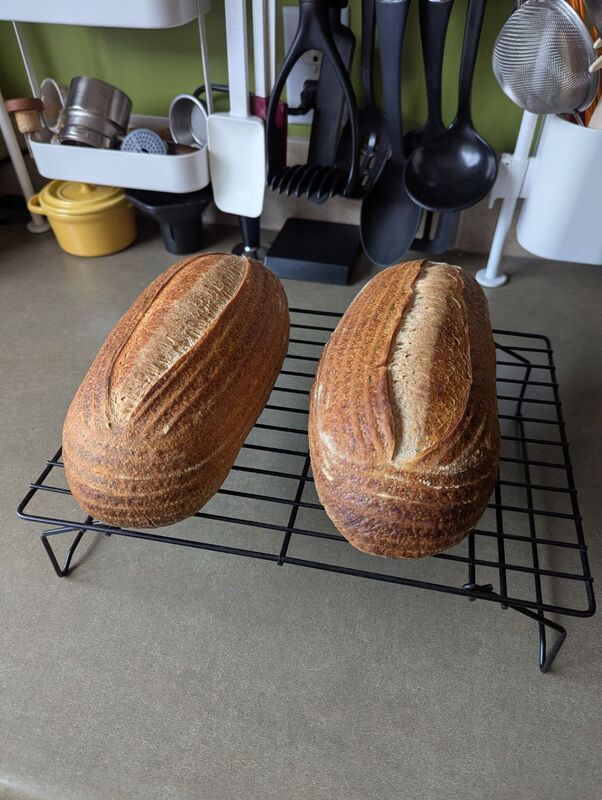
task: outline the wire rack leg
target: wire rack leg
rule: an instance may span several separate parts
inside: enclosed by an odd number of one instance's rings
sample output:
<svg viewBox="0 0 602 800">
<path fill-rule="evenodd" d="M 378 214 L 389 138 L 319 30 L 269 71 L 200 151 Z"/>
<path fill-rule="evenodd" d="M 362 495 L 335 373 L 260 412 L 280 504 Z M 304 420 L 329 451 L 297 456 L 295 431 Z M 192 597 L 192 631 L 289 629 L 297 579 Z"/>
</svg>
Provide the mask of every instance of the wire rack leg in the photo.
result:
<svg viewBox="0 0 602 800">
<path fill-rule="evenodd" d="M 71 570 L 71 563 L 77 548 L 87 530 L 70 527 L 65 527 L 61 528 L 56 528 L 44 531 L 40 535 L 42 543 L 50 561 L 58 577 L 64 577 L 68 575 Z M 50 543 L 49 538 L 54 535 L 67 533 L 74 531 L 78 531 L 70 546 L 66 556 L 62 568 Z M 90 524 L 93 517 L 89 517 L 85 520 L 85 524 Z M 110 533 L 105 533 L 106 536 L 110 536 Z"/>
<path fill-rule="evenodd" d="M 539 668 L 542 673 L 548 672 L 567 636 L 567 632 L 564 627 L 542 615 L 528 609 L 502 604 L 501 609 L 511 608 L 537 622 L 539 635 Z M 493 591 L 492 583 L 480 585 L 469 581 L 463 585 L 463 589 L 469 592 L 484 592 L 491 596 L 498 597 L 497 593 Z M 548 648 L 546 633 L 546 627 L 557 633 L 552 645 Z"/>
<path fill-rule="evenodd" d="M 516 608 L 522 614 L 538 622 L 539 640 L 539 668 L 542 673 L 548 672 L 567 636 L 567 632 L 565 628 L 559 624 L 547 618 L 528 609 Z M 556 633 L 555 639 L 552 645 L 548 648 L 546 637 L 546 628 L 548 628 Z"/>
<path fill-rule="evenodd" d="M 70 547 L 62 567 L 61 567 L 49 542 L 47 533 L 42 533 L 40 536 L 42 543 L 47 554 L 58 577 L 64 577 L 69 573 L 72 559 L 77 548 L 85 532 L 84 530 L 79 530 Z"/>
</svg>

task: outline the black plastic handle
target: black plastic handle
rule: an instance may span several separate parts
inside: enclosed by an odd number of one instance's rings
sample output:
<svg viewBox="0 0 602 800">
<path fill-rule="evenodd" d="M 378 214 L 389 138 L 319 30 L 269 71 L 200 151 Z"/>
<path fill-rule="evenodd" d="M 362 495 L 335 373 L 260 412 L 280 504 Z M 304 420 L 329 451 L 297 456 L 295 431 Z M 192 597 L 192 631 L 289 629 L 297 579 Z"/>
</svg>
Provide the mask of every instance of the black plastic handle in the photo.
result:
<svg viewBox="0 0 602 800">
<path fill-rule="evenodd" d="M 421 34 L 428 106 L 428 126 L 444 128 L 441 109 L 442 101 L 442 77 L 444 49 L 450 15 L 454 0 L 421 0 L 419 9 Z"/>
<path fill-rule="evenodd" d="M 336 162 L 337 147 L 340 137 L 340 131 L 345 115 L 346 105 L 337 70 L 328 58 L 323 58 L 317 87 L 307 162 L 309 164 L 334 166 Z M 347 74 L 351 68 L 355 46 L 355 37 L 349 28 L 343 25 L 340 20 L 340 11 L 331 7 L 329 15 L 330 34 L 343 63 Z"/>
<path fill-rule="evenodd" d="M 328 0 L 315 0 L 311 2 L 304 0 L 299 0 L 299 23 L 292 43 L 284 59 L 271 91 L 267 110 L 266 121 L 267 171 L 268 183 L 287 165 L 275 145 L 278 134 L 276 120 L 278 105 L 287 80 L 296 63 L 307 50 L 312 49 L 310 42 L 317 35 L 321 39 L 330 37 L 328 21 L 329 9 Z"/>
<path fill-rule="evenodd" d="M 239 221 L 244 247 L 244 252 L 257 251 L 260 247 L 260 217 L 255 217 L 253 218 L 241 216 L 239 217 Z"/>
<path fill-rule="evenodd" d="M 324 57 L 329 61 L 336 75 L 346 103 L 351 131 L 353 156 L 346 182 L 345 191 L 351 191 L 356 183 L 360 148 L 357 106 L 349 76 L 333 39 L 330 28 L 328 0 L 300 0 L 299 4 L 300 10 L 299 25 L 290 49 L 285 58 L 276 80 L 269 101 L 266 122 L 268 172 L 268 184 L 285 165 L 277 156 L 273 143 L 277 134 L 276 117 L 279 99 L 291 70 L 302 55 L 309 50 L 316 49 L 322 52 Z"/>
<path fill-rule="evenodd" d="M 458 108 L 457 119 L 463 122 L 471 122 L 471 100 L 473 80 L 479 43 L 487 0 L 469 0 L 464 36 L 460 71 Z"/>
<path fill-rule="evenodd" d="M 380 47 L 380 56 L 383 86 L 384 108 L 392 152 L 392 160 L 403 164 L 404 157 L 402 116 L 401 111 L 401 90 L 403 45 L 410 0 L 376 0 L 376 23 Z"/>
<path fill-rule="evenodd" d="M 372 107 L 375 105 L 373 79 L 374 68 L 373 68 L 375 45 L 375 0 L 362 0 L 361 7 L 361 82 L 363 107 Z"/>
</svg>

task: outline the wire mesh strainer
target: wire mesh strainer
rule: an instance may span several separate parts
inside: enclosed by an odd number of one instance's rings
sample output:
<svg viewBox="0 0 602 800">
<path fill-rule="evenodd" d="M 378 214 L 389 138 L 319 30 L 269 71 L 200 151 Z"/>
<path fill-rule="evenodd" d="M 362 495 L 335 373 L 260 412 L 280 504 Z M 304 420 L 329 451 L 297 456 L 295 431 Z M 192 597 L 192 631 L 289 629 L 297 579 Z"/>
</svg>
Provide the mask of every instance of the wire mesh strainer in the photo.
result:
<svg viewBox="0 0 602 800">
<path fill-rule="evenodd" d="M 526 0 L 509 18 L 498 35 L 493 51 L 493 71 L 503 91 L 516 105 L 535 114 L 566 113 L 586 109 L 593 101 L 598 87 L 599 73 L 590 74 L 588 69 L 595 56 L 591 36 L 577 13 L 563 0 Z"/>
</svg>

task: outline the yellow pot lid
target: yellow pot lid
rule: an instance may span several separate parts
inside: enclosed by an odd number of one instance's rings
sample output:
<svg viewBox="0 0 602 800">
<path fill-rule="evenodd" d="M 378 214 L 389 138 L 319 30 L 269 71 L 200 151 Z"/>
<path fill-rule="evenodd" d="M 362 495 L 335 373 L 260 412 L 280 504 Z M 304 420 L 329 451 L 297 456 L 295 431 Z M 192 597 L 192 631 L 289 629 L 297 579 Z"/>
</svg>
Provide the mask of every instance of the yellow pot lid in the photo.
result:
<svg viewBox="0 0 602 800">
<path fill-rule="evenodd" d="M 124 190 L 120 188 L 89 184 L 80 182 L 53 180 L 42 189 L 39 196 L 39 204 L 46 210 L 68 214 L 87 214 L 105 211 L 123 203 L 125 198 Z"/>
</svg>

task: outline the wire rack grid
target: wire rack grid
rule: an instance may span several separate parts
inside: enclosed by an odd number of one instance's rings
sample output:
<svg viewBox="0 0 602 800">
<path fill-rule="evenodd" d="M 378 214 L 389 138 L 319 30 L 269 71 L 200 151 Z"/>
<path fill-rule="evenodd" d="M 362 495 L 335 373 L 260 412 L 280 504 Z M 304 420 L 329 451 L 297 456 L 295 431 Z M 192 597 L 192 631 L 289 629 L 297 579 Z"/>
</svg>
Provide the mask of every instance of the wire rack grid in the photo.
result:
<svg viewBox="0 0 602 800">
<path fill-rule="evenodd" d="M 349 545 L 329 521 L 315 492 L 307 444 L 308 395 L 321 350 L 342 314 L 292 308 L 290 349 L 270 400 L 245 443 L 228 478 L 215 497 L 196 516 L 203 539 L 177 536 L 177 526 L 153 531 L 117 528 L 83 516 L 66 486 L 60 448 L 31 485 L 17 512 L 20 519 L 51 526 L 38 534 L 58 576 L 68 575 L 76 549 L 86 532 L 150 540 L 271 561 L 279 565 L 293 565 L 430 590 L 498 603 L 502 608 L 512 608 L 538 622 L 540 667 L 547 672 L 566 637 L 566 629 L 548 615 L 591 616 L 596 608 L 550 342 L 545 336 L 496 330 L 499 416 L 502 434 L 502 449 L 498 481 L 486 512 L 478 527 L 461 543 L 450 550 L 418 561 L 384 559 L 360 553 Z M 76 532 L 61 566 L 51 542 L 53 536 Z M 554 633 L 554 642 L 548 647 L 546 630 Z M 50 497 L 58 515 L 49 515 Z"/>
</svg>

